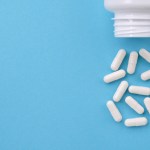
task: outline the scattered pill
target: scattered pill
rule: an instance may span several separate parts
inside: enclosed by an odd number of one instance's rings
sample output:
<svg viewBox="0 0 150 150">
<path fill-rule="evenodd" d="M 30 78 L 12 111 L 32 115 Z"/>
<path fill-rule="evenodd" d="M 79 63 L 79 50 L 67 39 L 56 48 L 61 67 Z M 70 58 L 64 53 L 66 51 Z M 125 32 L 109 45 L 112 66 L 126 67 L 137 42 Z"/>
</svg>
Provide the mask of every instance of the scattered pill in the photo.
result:
<svg viewBox="0 0 150 150">
<path fill-rule="evenodd" d="M 106 105 L 107 105 L 107 107 L 111 114 L 113 118 L 116 122 L 120 122 L 122 120 L 122 116 L 118 109 L 114 103 L 113 101 L 108 101 Z"/>
<path fill-rule="evenodd" d="M 122 81 L 118 87 L 113 97 L 113 99 L 115 102 L 119 102 L 125 93 L 128 87 L 128 82 L 126 81 Z"/>
<path fill-rule="evenodd" d="M 129 127 L 138 126 L 143 126 L 147 125 L 148 121 L 147 118 L 143 117 L 138 117 L 140 118 L 136 118 L 126 119 L 125 122 L 125 126 Z"/>
<path fill-rule="evenodd" d="M 140 56 L 144 58 L 146 61 L 150 63 L 150 52 L 144 49 L 141 49 L 139 52 Z"/>
<path fill-rule="evenodd" d="M 144 108 L 134 99 L 130 96 L 128 96 L 125 100 L 126 103 L 134 110 L 139 114 L 143 114 L 144 112 Z"/>
<path fill-rule="evenodd" d="M 126 55 L 126 51 L 124 49 L 120 49 L 114 59 L 111 65 L 111 69 L 114 71 L 117 71 L 121 65 Z"/>
<path fill-rule="evenodd" d="M 148 109 L 149 115 L 150 113 L 150 98 L 148 97 L 144 99 L 144 103 L 146 107 L 147 111 Z"/>
<path fill-rule="evenodd" d="M 135 86 L 133 85 L 129 87 L 129 85 L 127 81 L 122 81 L 117 88 L 116 91 L 113 96 L 113 101 L 109 100 L 106 105 L 111 115 L 116 122 L 118 122 L 122 121 L 122 115 L 119 110 L 115 104 L 115 102 L 119 102 L 121 100 L 125 93 L 128 88 L 129 93 L 147 96 L 150 96 L 150 87 L 139 86 Z M 120 49 L 113 60 L 112 64 L 111 65 L 111 69 L 116 72 L 114 72 L 109 74 L 105 76 L 104 77 L 103 79 L 105 83 L 110 83 L 114 81 L 118 80 L 126 76 L 126 71 L 122 69 L 118 70 L 120 67 L 126 55 L 126 51 L 124 49 Z M 127 71 L 129 74 L 133 74 L 135 73 L 138 60 L 138 54 L 136 51 L 132 51 L 130 54 L 128 62 Z M 148 121 L 147 118 L 143 117 L 138 117 L 140 118 L 130 118 L 125 120 L 124 124 L 128 127 L 139 126 L 143 126 L 147 125 Z M 135 99 L 130 96 L 127 96 L 125 100 L 126 104 L 128 104 L 133 110 L 139 114 L 143 114 L 144 113 L 144 109 Z M 146 61 L 150 63 L 150 52 L 145 49 L 142 49 L 139 51 L 139 55 L 146 60 Z M 142 73 L 141 75 L 141 79 L 145 81 L 150 80 L 150 70 L 147 71 Z M 146 108 L 150 115 L 150 97 L 146 97 L 144 100 L 144 103 Z"/>
<path fill-rule="evenodd" d="M 129 88 L 129 92 L 135 94 L 149 96 L 150 94 L 150 88 L 149 87 L 137 86 L 130 86 Z"/>
<path fill-rule="evenodd" d="M 146 81 L 150 79 L 150 70 L 147 71 L 141 74 L 141 79 L 145 81 Z"/>
<path fill-rule="evenodd" d="M 138 53 L 135 51 L 134 51 L 130 53 L 129 61 L 128 64 L 127 71 L 130 75 L 131 74 L 135 73 L 135 71 L 137 63 L 138 57 Z"/>
<path fill-rule="evenodd" d="M 115 81 L 124 77 L 125 77 L 126 73 L 124 70 L 119 70 L 117 71 L 107 75 L 104 77 L 104 81 L 105 83 L 109 83 Z"/>
</svg>

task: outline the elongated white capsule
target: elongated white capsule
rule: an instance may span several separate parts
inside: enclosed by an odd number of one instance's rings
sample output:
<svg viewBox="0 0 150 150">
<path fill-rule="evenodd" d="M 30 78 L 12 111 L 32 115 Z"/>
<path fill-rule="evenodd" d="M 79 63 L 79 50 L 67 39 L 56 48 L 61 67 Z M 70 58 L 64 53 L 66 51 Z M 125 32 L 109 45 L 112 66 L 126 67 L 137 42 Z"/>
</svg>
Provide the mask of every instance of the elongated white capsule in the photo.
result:
<svg viewBox="0 0 150 150">
<path fill-rule="evenodd" d="M 128 96 L 125 100 L 126 103 L 134 110 L 139 114 L 143 114 L 144 112 L 144 108 L 134 99 L 130 96 Z"/>
<path fill-rule="evenodd" d="M 145 81 L 150 79 L 150 70 L 147 71 L 141 74 L 141 79 Z"/>
<path fill-rule="evenodd" d="M 135 71 L 137 63 L 138 57 L 138 53 L 135 51 L 134 51 L 130 53 L 129 61 L 128 64 L 127 71 L 129 74 L 133 74 Z"/>
<path fill-rule="evenodd" d="M 126 73 L 124 70 L 119 70 L 117 71 L 107 75 L 104 77 L 104 81 L 105 83 L 109 83 L 115 81 L 124 77 L 125 77 Z"/>
<path fill-rule="evenodd" d="M 144 103 L 146 107 L 147 111 L 148 109 L 149 115 L 150 113 L 150 98 L 148 97 L 144 99 Z"/>
<path fill-rule="evenodd" d="M 147 125 L 148 121 L 147 118 L 143 117 L 138 117 L 140 118 L 136 118 L 126 119 L 125 122 L 125 126 L 130 127 L 139 126 L 143 126 Z"/>
<path fill-rule="evenodd" d="M 140 56 L 144 58 L 146 61 L 150 63 L 150 52 L 144 49 L 141 49 L 139 52 Z"/>
<path fill-rule="evenodd" d="M 114 103 L 113 101 L 108 101 L 106 105 L 107 105 L 107 107 L 111 114 L 113 118 L 116 122 L 120 122 L 122 120 L 122 116 L 118 109 Z"/>
<path fill-rule="evenodd" d="M 114 71 L 117 71 L 121 65 L 126 55 L 126 51 L 124 49 L 120 49 L 114 59 L 111 65 L 111 69 Z"/>
<path fill-rule="evenodd" d="M 150 88 L 149 87 L 137 86 L 130 86 L 129 88 L 129 92 L 135 94 L 149 96 L 150 94 Z"/>
<path fill-rule="evenodd" d="M 126 81 L 122 81 L 118 87 L 113 97 L 113 99 L 115 102 L 119 102 L 125 93 L 128 87 L 128 82 Z"/>
</svg>

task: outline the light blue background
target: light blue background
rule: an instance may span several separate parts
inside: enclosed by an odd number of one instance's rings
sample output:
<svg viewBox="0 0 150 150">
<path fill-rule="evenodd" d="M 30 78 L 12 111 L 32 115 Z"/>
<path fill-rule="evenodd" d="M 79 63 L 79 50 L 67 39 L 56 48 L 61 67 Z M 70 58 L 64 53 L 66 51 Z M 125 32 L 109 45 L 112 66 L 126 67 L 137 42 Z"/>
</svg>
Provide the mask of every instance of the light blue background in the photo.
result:
<svg viewBox="0 0 150 150">
<path fill-rule="evenodd" d="M 110 19 L 113 15 L 104 9 L 102 0 L 7 0 L 1 0 L 0 3 L 0 150 L 135 150 L 150 150 L 150 126 L 138 128 L 126 128 L 123 123 L 116 124 L 111 117 L 106 107 L 107 100 L 111 99 L 120 81 L 107 85 L 103 83 L 103 76 L 111 72 L 110 65 L 119 48 L 124 48 L 129 52 L 132 50 L 138 50 L 142 47 L 150 49 L 150 39 L 117 39 L 113 37 L 113 23 Z M 140 73 L 150 68 L 149 64 L 140 58 L 138 64 L 136 74 L 132 76 L 127 75 L 126 79 L 132 84 L 149 86 L 150 82 L 142 82 L 140 79 Z M 124 118 L 140 116 L 125 105 L 124 99 L 117 105 L 122 113 Z M 133 96 L 143 105 L 143 96 Z M 127 56 L 125 61 L 121 67 L 126 69 L 127 65 Z M 149 117 L 147 111 L 145 116 Z"/>
</svg>

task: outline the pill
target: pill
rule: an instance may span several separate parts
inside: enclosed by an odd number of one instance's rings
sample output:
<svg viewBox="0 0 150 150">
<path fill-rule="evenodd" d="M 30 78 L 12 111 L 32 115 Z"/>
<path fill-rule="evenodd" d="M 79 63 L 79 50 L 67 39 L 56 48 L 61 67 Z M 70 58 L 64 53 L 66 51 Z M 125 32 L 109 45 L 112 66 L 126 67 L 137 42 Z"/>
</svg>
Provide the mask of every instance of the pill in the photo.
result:
<svg viewBox="0 0 150 150">
<path fill-rule="evenodd" d="M 140 56 L 144 58 L 146 61 L 150 63 L 150 52 L 144 49 L 141 49 L 139 52 Z"/>
<path fill-rule="evenodd" d="M 127 98 L 126 96 L 125 102 L 134 110 L 139 114 L 143 114 L 144 112 L 144 108 L 134 99 L 130 96 L 128 96 Z"/>
<path fill-rule="evenodd" d="M 148 97 L 144 99 L 144 103 L 146 107 L 147 111 L 148 109 L 149 115 L 150 113 L 150 98 Z"/>
<path fill-rule="evenodd" d="M 111 65 L 111 69 L 114 71 L 117 71 L 121 65 L 126 55 L 126 51 L 124 49 L 120 49 L 114 59 Z"/>
<path fill-rule="evenodd" d="M 124 77 L 125 77 L 126 73 L 124 70 L 119 70 L 117 71 L 107 75 L 104 77 L 104 81 L 105 83 L 109 83 L 115 81 Z"/>
<path fill-rule="evenodd" d="M 107 105 L 107 107 L 111 114 L 113 118 L 116 122 L 120 122 L 122 120 L 122 116 L 118 109 L 114 103 L 113 101 L 108 101 L 106 105 Z"/>
<path fill-rule="evenodd" d="M 141 79 L 145 81 L 150 79 L 150 70 L 147 71 L 141 74 Z"/>
<path fill-rule="evenodd" d="M 135 71 L 137 63 L 138 57 L 138 53 L 135 51 L 134 51 L 130 53 L 130 55 L 128 63 L 127 71 L 129 74 L 133 74 Z"/>
<path fill-rule="evenodd" d="M 148 121 L 147 118 L 143 117 L 138 117 L 140 118 L 136 118 L 126 119 L 124 124 L 126 125 L 124 126 L 130 127 L 139 126 L 143 126 L 147 125 Z"/>
<path fill-rule="evenodd" d="M 137 86 L 130 86 L 129 88 L 129 92 L 135 94 L 149 96 L 150 94 L 150 88 L 149 87 Z"/>
<path fill-rule="evenodd" d="M 128 82 L 126 81 L 122 81 L 118 87 L 113 97 L 113 99 L 115 102 L 119 102 L 125 93 L 128 87 Z"/>
</svg>

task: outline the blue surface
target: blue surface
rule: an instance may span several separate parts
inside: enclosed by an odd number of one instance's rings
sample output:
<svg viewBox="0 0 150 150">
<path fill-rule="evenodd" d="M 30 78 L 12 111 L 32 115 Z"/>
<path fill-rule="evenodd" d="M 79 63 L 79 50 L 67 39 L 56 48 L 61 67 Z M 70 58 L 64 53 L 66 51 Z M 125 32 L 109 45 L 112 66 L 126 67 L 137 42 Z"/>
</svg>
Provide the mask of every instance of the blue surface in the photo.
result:
<svg viewBox="0 0 150 150">
<path fill-rule="evenodd" d="M 0 150 L 135 150 L 149 150 L 150 144 L 149 140 L 150 136 L 150 126 L 138 128 L 126 128 L 123 123 L 118 124 L 113 121 L 105 105 L 107 100 L 111 99 L 120 81 L 107 85 L 103 83 L 103 76 L 111 72 L 109 68 L 111 63 L 119 48 L 124 48 L 129 52 L 132 50 L 138 50 L 142 47 L 150 49 L 150 39 L 115 39 L 113 36 L 113 22 L 109 19 L 113 16 L 103 8 L 103 1 L 99 0 L 9 0 L 1 0 L 0 5 L 0 105 Z M 144 85 L 149 86 L 150 82 L 142 82 L 140 79 L 140 73 L 150 68 L 149 64 L 140 58 L 135 76 L 126 76 L 130 84 Z M 124 119 L 130 117 L 137 117 L 136 113 L 131 110 L 123 101 L 117 105 L 121 110 Z M 134 96 L 143 106 L 143 96 Z M 127 60 L 127 56 L 125 61 L 122 68 L 126 68 Z M 149 117 L 147 111 L 145 116 Z"/>
</svg>

